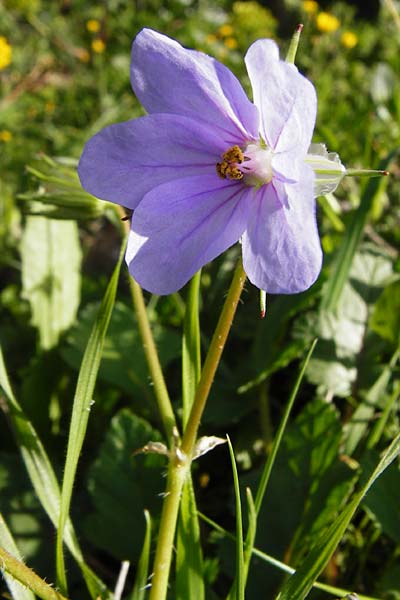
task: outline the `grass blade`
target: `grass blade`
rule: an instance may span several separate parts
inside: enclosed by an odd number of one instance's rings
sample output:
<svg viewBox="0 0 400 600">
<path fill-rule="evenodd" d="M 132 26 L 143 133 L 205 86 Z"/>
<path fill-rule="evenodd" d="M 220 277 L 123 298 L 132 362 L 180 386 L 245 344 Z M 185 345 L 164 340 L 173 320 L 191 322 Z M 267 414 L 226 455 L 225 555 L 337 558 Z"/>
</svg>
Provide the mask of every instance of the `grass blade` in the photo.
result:
<svg viewBox="0 0 400 600">
<path fill-rule="evenodd" d="M 131 595 L 130 600 L 145 600 L 146 592 L 148 584 L 149 572 L 149 564 L 151 545 L 151 526 L 152 528 L 150 513 L 145 509 L 144 514 L 146 522 L 146 531 L 142 550 L 138 565 L 134 587 Z"/>
<path fill-rule="evenodd" d="M 65 527 L 68 518 L 73 488 L 77 467 L 87 428 L 92 401 L 92 397 L 101 359 L 104 342 L 107 330 L 115 300 L 121 265 L 125 249 L 126 241 L 122 246 L 119 258 L 108 286 L 86 347 L 79 374 L 73 405 L 63 480 L 56 546 L 56 562 L 57 582 L 63 593 L 67 593 L 67 586 L 62 545 Z"/>
<path fill-rule="evenodd" d="M 203 575 L 203 559 L 200 541 L 200 530 L 195 495 L 191 478 L 189 478 L 183 487 L 180 508 L 180 513 L 177 534 L 176 579 L 176 592 L 177 600 L 185 600 L 189 598 L 196 598 L 196 600 L 204 600 L 205 594 Z M 190 413 L 201 372 L 200 336 L 199 313 L 199 295 L 201 272 L 199 271 L 191 280 L 186 308 L 182 345 L 182 397 L 183 413 L 182 418 L 184 427 Z"/>
<path fill-rule="evenodd" d="M 6 415 L 14 432 L 17 444 L 20 449 L 23 460 L 33 487 L 40 502 L 55 527 L 57 526 L 59 516 L 60 496 L 60 491 L 57 479 L 45 450 L 34 428 L 16 399 L 10 384 L 4 361 L 2 350 L 0 346 L 0 385 L 6 397 L 0 399 L 0 406 Z M 65 542 L 81 570 L 92 598 L 100 597 L 104 599 L 111 598 L 111 593 L 104 584 L 86 564 L 81 551 L 71 522 L 68 519 L 65 531 Z"/>
<path fill-rule="evenodd" d="M 191 280 L 186 308 L 182 345 L 182 376 L 183 426 L 185 426 L 191 409 L 198 383 L 200 379 L 201 369 L 200 335 L 199 312 L 199 295 L 201 271 L 198 271 Z"/>
<path fill-rule="evenodd" d="M 276 434 L 270 454 L 265 465 L 255 499 L 255 503 L 256 513 L 259 513 L 269 480 L 276 457 L 281 444 L 288 420 L 291 411 L 310 359 L 317 343 L 317 339 L 315 339 L 312 344 L 304 362 L 286 406 L 283 416 Z"/>
<path fill-rule="evenodd" d="M 279 596 L 279 600 L 303 600 L 308 594 L 317 578 L 326 566 L 337 547 L 344 533 L 362 500 L 365 495 L 374 482 L 385 470 L 400 453 L 400 435 L 399 433 L 384 453 L 381 459 L 362 487 L 360 491 L 356 493 L 354 497 L 328 529 L 311 551 L 303 562 L 293 575 L 288 579 L 281 591 Z"/>
<path fill-rule="evenodd" d="M 252 554 L 261 560 L 283 572 L 292 575 L 295 571 L 295 569 L 266 553 L 255 548 L 252 549 Z M 349 590 L 348 590 L 316 581 L 313 585 L 314 588 L 335 596 L 344 596 L 353 593 Z M 236 541 L 236 537 L 214 521 L 202 513 L 199 513 L 199 517 L 213 529 L 234 542 Z M 381 600 L 381 599 L 357 593 L 358 599 L 361 600 Z"/>
<path fill-rule="evenodd" d="M 243 539 L 243 530 L 242 513 L 240 493 L 239 481 L 235 458 L 233 448 L 228 435 L 227 438 L 228 444 L 232 467 L 234 486 L 235 497 L 236 529 L 236 573 L 234 585 L 228 597 L 231 600 L 245 600 L 245 578 L 244 573 L 245 567 L 244 562 Z"/>
</svg>

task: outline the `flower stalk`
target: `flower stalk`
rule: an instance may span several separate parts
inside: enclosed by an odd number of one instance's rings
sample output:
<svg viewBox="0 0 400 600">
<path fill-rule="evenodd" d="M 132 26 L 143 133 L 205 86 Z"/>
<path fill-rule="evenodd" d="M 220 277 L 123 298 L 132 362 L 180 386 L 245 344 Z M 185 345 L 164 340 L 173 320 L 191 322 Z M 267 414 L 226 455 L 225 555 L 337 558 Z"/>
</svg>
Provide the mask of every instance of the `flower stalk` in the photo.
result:
<svg viewBox="0 0 400 600">
<path fill-rule="evenodd" d="M 211 387 L 233 320 L 246 278 L 241 259 L 236 270 L 217 325 L 210 345 L 183 438 L 181 446 L 172 449 L 168 472 L 167 484 L 159 531 L 153 571 L 152 585 L 149 600 L 164 600 L 167 595 L 168 582 L 178 513 L 183 485 L 190 470 L 194 449 L 201 420 Z"/>
<path fill-rule="evenodd" d="M 24 586 L 29 589 L 38 597 L 44 600 L 66 600 L 66 598 L 42 579 L 30 568 L 10 554 L 3 548 L 0 547 L 0 562 L 2 571 L 9 574 L 17 581 Z"/>
</svg>

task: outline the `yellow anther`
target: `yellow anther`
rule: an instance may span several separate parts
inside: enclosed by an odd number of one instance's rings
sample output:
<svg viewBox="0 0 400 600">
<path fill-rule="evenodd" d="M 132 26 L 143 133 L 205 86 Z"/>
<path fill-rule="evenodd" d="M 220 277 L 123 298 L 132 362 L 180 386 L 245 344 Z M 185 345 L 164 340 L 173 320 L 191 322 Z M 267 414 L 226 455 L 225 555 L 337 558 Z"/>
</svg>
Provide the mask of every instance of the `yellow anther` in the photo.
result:
<svg viewBox="0 0 400 600">
<path fill-rule="evenodd" d="M 239 146 L 235 145 L 222 154 L 222 162 L 218 162 L 216 165 L 217 174 L 222 178 L 227 178 L 237 180 L 243 179 L 243 174 L 237 165 L 242 163 L 244 160 L 244 156 L 242 151 Z"/>
<path fill-rule="evenodd" d="M 244 159 L 244 155 L 239 147 L 240 146 L 234 145 L 225 152 L 224 152 L 222 156 L 223 160 L 229 163 L 242 163 Z"/>
</svg>

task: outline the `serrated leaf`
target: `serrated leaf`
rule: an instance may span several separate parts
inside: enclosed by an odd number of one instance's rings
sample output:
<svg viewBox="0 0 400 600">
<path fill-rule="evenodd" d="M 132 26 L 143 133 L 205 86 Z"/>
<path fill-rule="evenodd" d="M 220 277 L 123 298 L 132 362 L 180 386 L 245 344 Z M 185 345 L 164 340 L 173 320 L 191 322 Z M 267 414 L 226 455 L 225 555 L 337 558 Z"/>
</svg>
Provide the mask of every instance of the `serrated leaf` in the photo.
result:
<svg viewBox="0 0 400 600">
<path fill-rule="evenodd" d="M 76 221 L 60 221 L 38 216 L 31 216 L 26 218 L 26 225 L 23 235 L 21 247 L 23 296 L 29 301 L 32 312 L 32 323 L 39 329 L 40 344 L 43 349 L 50 349 L 57 344 L 60 334 L 70 327 L 75 319 L 80 297 L 80 282 L 81 252 Z"/>
<path fill-rule="evenodd" d="M 386 450 L 362 487 L 353 497 L 321 538 L 316 543 L 300 566 L 296 571 L 287 581 L 283 587 L 279 596 L 279 600 L 303 600 L 308 594 L 316 580 L 327 564 L 336 549 L 356 511 L 365 496 L 373 484 L 392 463 L 396 459 L 400 452 L 400 435 L 399 433 Z"/>
<path fill-rule="evenodd" d="M 94 507 L 93 513 L 85 520 L 84 527 L 91 542 L 95 547 L 103 549 L 119 560 L 137 560 L 140 554 L 145 528 L 142 511 L 147 508 L 151 514 L 157 514 L 161 506 L 160 495 L 164 487 L 162 475 L 166 465 L 165 457 L 153 453 L 143 454 L 135 454 L 135 450 L 145 445 L 149 439 L 154 441 L 161 440 L 161 434 L 151 427 L 149 423 L 133 414 L 127 409 L 123 409 L 114 416 L 95 462 L 90 468 L 88 478 L 88 487 Z"/>
</svg>

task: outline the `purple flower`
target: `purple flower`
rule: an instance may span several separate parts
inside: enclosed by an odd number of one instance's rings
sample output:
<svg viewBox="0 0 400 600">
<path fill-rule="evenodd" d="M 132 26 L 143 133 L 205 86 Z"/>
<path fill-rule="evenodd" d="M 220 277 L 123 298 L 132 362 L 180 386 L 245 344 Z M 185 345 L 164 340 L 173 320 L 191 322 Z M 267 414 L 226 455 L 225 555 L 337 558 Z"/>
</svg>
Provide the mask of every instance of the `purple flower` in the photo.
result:
<svg viewBox="0 0 400 600">
<path fill-rule="evenodd" d="M 236 77 L 223 65 L 203 53 L 185 49 L 175 41 L 154 31 L 146 29 L 137 34 L 132 47 L 131 81 L 134 92 L 149 114 L 140 118 L 106 127 L 86 144 L 79 166 L 79 174 L 83 187 L 95 196 L 134 209 L 126 258 L 131 274 L 145 289 L 158 294 L 168 294 L 180 288 L 203 266 L 241 239 L 244 268 L 251 282 L 259 288 L 270 293 L 293 293 L 305 290 L 314 282 L 320 272 L 322 256 L 315 215 L 314 172 L 305 162 L 314 127 L 316 114 L 316 95 L 313 85 L 299 73 L 295 66 L 280 60 L 277 46 L 272 40 L 257 40 L 248 50 L 245 61 L 253 91 L 254 104 L 249 100 Z"/>
</svg>

